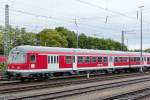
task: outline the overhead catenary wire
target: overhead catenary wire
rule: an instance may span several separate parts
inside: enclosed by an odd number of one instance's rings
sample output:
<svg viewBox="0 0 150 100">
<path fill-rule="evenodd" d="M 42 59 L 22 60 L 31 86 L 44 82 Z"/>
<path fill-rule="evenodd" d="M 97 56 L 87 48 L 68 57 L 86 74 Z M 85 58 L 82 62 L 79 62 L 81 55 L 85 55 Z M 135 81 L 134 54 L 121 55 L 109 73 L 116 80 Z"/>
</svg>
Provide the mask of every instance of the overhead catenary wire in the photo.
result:
<svg viewBox="0 0 150 100">
<path fill-rule="evenodd" d="M 105 11 L 113 13 L 119 15 L 130 18 L 134 19 L 133 18 L 135 17 L 131 17 L 123 13 L 122 13 L 108 9 L 107 7 L 107 9 L 98 5 L 85 1 L 79 0 L 74 0 L 76 1 L 90 6 L 101 9 Z"/>
<path fill-rule="evenodd" d="M 86 1 L 80 0 L 74 0 L 76 1 L 83 4 L 89 5 L 89 6 L 101 9 L 107 12 L 111 12 L 111 13 L 122 16 L 127 18 L 134 19 L 134 20 L 137 19 L 136 16 L 134 17 L 129 16 L 123 13 L 118 12 L 107 8 L 107 9 L 99 5 L 94 4 Z M 145 23 L 150 24 L 150 23 L 149 23 L 146 21 L 144 21 Z M 115 15 L 111 15 L 110 17 L 114 16 Z M 135 10 L 135 12 L 136 12 L 136 11 Z"/>
<path fill-rule="evenodd" d="M 41 18 L 45 18 L 45 19 L 55 19 L 56 20 L 57 18 L 55 18 L 51 16 L 45 16 L 45 15 L 35 14 L 36 13 L 26 12 L 26 11 L 22 11 L 22 10 L 14 10 L 14 9 L 11 9 L 13 12 L 18 12 L 18 13 L 21 13 L 26 15 L 31 15 L 32 16 L 38 17 L 38 18 L 41 17 Z M 88 25 L 87 23 L 86 26 L 88 26 L 92 28 L 92 27 L 96 27 L 99 28 L 99 26 L 98 27 L 97 26 Z M 106 28 L 106 29 L 109 29 L 109 30 L 116 30 L 111 28 Z M 88 19 L 88 18 L 85 17 L 85 18 L 78 18 L 82 20 L 82 19 Z M 72 22 L 73 23 L 73 19 L 71 19 L 70 21 L 68 21 L 70 23 Z M 0 7 L 0 9 L 4 9 L 3 7 Z M 59 20 L 59 21 L 63 21 L 63 20 Z M 106 19 L 106 17 L 103 18 Z M 92 19 L 92 18 L 89 18 L 89 19 Z M 64 21 L 65 23 L 66 21 Z M 105 27 L 103 27 L 105 29 Z M 81 0 L 78 1 L 81 1 Z M 97 17 L 97 18 L 99 18 Z M 93 17 L 94 18 L 94 17 Z M 102 18 L 102 17 L 101 17 Z M 80 24 L 80 23 L 79 24 Z M 37 26 L 37 25 L 36 26 Z M 42 26 L 41 26 L 42 27 Z"/>
<path fill-rule="evenodd" d="M 26 12 L 21 10 L 13 10 L 11 11 L 18 12 L 24 14 L 33 16 L 38 17 L 40 17 L 48 19 L 53 19 L 53 17 L 51 16 L 47 16 L 36 14 L 30 12 Z M 72 19 L 71 21 L 67 21 L 71 23 L 72 22 L 74 21 Z M 5 9 L 1 7 L 0 7 L 0 9 Z M 85 24 L 89 26 L 91 25 Z M 30 25 L 26 25 L 24 26 L 28 26 Z M 85 19 L 84 18 L 81 18 L 81 19 Z M 89 18 L 85 18 L 86 19 L 87 19 Z M 94 27 L 96 27 L 95 25 Z M 66 21 L 65 20 L 65 22 L 66 22 Z M 92 28 L 92 25 L 91 26 Z M 99 27 L 98 26 L 98 28 L 99 28 Z M 104 27 L 103 26 L 103 28 L 104 28 Z M 108 27 L 108 29 L 109 29 L 109 28 Z M 112 29 L 111 28 L 111 30 L 112 30 Z"/>
</svg>

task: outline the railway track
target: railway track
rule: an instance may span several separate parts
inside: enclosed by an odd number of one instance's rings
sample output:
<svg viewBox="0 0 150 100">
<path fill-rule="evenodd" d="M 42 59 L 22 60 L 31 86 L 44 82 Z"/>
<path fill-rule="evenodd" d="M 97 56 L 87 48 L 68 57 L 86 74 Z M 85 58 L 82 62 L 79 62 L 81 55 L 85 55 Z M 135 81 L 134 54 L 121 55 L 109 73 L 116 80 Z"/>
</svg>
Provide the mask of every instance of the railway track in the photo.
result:
<svg viewBox="0 0 150 100">
<path fill-rule="evenodd" d="M 98 77 L 88 78 L 90 79 L 85 78 L 73 79 L 68 79 L 70 80 L 66 79 L 49 81 L 43 81 L 39 83 L 40 82 L 36 82 L 26 83 L 28 82 L 22 83 L 14 82 L 6 83 L 4 84 L 6 85 L 1 85 L 5 83 L 2 83 L 1 82 L 0 93 L 1 94 L 16 92 L 25 91 L 32 90 L 41 89 L 51 87 L 51 88 L 54 87 L 58 87 L 68 85 L 78 84 L 87 83 L 101 81 L 110 80 L 123 78 L 130 77 L 141 76 L 145 75 L 149 75 L 150 73 L 148 72 L 144 73 L 137 73 L 123 74 L 110 76 L 108 75 L 109 76 Z"/>
<path fill-rule="evenodd" d="M 61 80 L 67 80 L 73 78 L 84 78 L 88 76 L 84 75 L 73 75 L 71 76 L 65 76 L 53 77 L 48 80 L 39 80 L 27 81 L 23 82 L 19 80 L 9 80 L 5 78 L 0 79 L 0 86 L 14 85 L 16 85 L 17 83 L 17 85 L 26 83 L 27 84 L 35 83 L 44 82 L 49 82 Z M 105 75 L 103 74 L 90 74 L 91 77 L 103 76 Z M 109 74 L 107 75 L 104 76 L 111 76 Z"/>
<path fill-rule="evenodd" d="M 0 86 L 16 85 L 23 85 L 24 83 L 27 84 L 33 84 L 41 82 L 40 83 L 44 82 L 42 83 L 47 82 L 53 82 L 60 81 L 69 80 L 70 81 L 80 79 L 87 79 L 87 75 L 75 75 L 71 76 L 65 76 L 61 77 L 63 76 L 57 77 L 53 77 L 49 80 L 47 80 L 41 81 L 43 80 L 39 81 L 38 80 L 36 81 L 32 81 L 22 82 L 18 80 L 0 80 Z M 124 76 L 129 75 L 130 77 L 130 74 L 133 75 L 137 75 L 135 74 L 139 75 L 143 75 L 143 73 L 122 73 L 120 74 L 90 74 L 90 79 L 93 78 L 102 78 L 103 79 L 109 77 L 118 77 L 116 76 L 121 77 L 123 76 L 126 75 Z M 144 74 L 146 74 L 150 73 L 150 70 L 149 72 L 145 72 Z"/>
<path fill-rule="evenodd" d="M 145 97 L 150 96 L 150 87 L 146 87 L 148 88 L 145 88 L 134 91 L 123 94 L 118 94 L 120 95 L 113 96 L 103 99 L 104 100 L 139 100 Z"/>
<path fill-rule="evenodd" d="M 35 84 L 25 83 L 24 86 L 22 82 L 21 84 L 19 83 L 21 85 L 16 84 L 18 85 L 7 85 L 7 87 L 6 87 L 1 88 L 0 86 L 0 94 L 12 93 L 16 92 L 20 92 L 39 89 L 50 88 L 48 87 L 52 88 L 55 87 L 66 86 L 76 84 L 88 83 L 93 82 L 103 81 L 107 80 L 111 80 L 123 78 L 130 77 L 140 76 L 149 75 L 149 72 L 145 73 L 136 73 L 132 74 L 134 73 L 130 74 L 132 73 L 128 74 L 124 74 L 111 76 L 100 77 L 85 79 L 85 78 L 83 79 L 69 80 L 70 81 L 66 80 L 65 81 L 63 80 L 60 81 L 60 80 L 56 82 L 43 82 L 39 84 L 39 83 L 37 84 L 33 83 Z"/>
<path fill-rule="evenodd" d="M 15 97 L 9 98 L 12 100 L 19 99 L 23 100 L 24 99 L 28 100 L 27 99 L 33 100 L 32 99 L 40 100 L 44 98 L 44 100 L 50 99 L 48 100 L 57 99 L 58 99 L 71 96 L 82 94 L 95 91 L 99 91 L 101 90 L 113 88 L 118 87 L 125 86 L 133 84 L 137 84 L 138 83 L 150 81 L 150 76 L 147 77 L 141 78 L 139 78 L 133 79 L 116 82 L 114 82 L 103 84 L 98 84 L 89 86 L 81 87 L 73 88 L 75 89 L 70 88 L 65 90 L 53 91 L 47 93 L 34 95 L 27 96 L 17 97 L 13 98 Z M 103 99 L 106 100 L 114 100 L 111 98 L 106 98 L 108 99 Z"/>
<path fill-rule="evenodd" d="M 9 80 L 5 78 L 1 78 L 0 81 L 0 86 L 14 85 L 18 85 L 26 83 L 24 84 L 29 84 L 33 83 L 31 84 L 42 82 L 50 82 L 59 81 L 64 80 L 62 81 L 67 80 L 72 80 L 81 79 L 85 79 L 86 78 L 87 80 L 87 74 L 83 74 L 85 75 L 78 75 L 66 76 L 52 77 L 50 78 L 52 79 L 46 80 L 41 80 L 27 81 L 23 82 L 19 80 Z M 139 75 L 143 75 L 143 73 L 136 72 L 132 73 L 120 73 L 118 74 L 119 73 L 115 74 L 101 74 L 103 73 L 99 74 L 100 73 L 96 74 L 90 74 L 90 79 L 93 78 L 99 78 L 99 77 L 103 79 L 106 77 L 106 78 L 109 77 L 113 77 L 111 76 L 116 77 L 116 76 L 120 77 L 118 76 L 123 77 L 121 76 L 125 77 L 122 75 L 128 76 L 129 75 L 130 77 L 130 74 L 133 75 L 137 75 L 135 74 Z M 144 72 L 144 74 L 146 74 L 150 73 L 150 71 L 146 71 L 148 72 Z"/>
</svg>

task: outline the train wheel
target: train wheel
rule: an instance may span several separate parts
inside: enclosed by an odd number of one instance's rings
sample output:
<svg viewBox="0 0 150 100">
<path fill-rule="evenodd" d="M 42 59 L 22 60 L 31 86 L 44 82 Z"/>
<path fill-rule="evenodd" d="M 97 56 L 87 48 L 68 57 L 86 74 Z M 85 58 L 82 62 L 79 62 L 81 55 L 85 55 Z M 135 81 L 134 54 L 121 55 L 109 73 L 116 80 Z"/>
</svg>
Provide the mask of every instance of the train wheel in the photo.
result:
<svg viewBox="0 0 150 100">
<path fill-rule="evenodd" d="M 49 80 L 50 78 L 50 74 L 46 73 L 45 75 L 44 73 L 44 80 Z"/>
<path fill-rule="evenodd" d="M 104 70 L 105 74 L 109 74 L 108 70 Z"/>
<path fill-rule="evenodd" d="M 24 82 L 28 79 L 23 77 L 22 77 L 20 80 L 23 82 Z"/>
</svg>

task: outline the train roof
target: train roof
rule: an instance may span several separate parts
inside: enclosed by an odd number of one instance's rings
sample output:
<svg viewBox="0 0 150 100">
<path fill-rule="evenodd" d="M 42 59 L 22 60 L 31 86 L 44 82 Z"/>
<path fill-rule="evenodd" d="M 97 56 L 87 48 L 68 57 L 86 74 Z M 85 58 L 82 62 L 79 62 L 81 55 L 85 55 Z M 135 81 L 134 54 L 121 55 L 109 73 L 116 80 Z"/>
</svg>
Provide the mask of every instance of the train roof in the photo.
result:
<svg viewBox="0 0 150 100">
<path fill-rule="evenodd" d="M 140 52 L 134 52 L 120 51 L 106 50 L 102 50 L 88 49 L 73 48 L 67 48 L 55 47 L 51 47 L 39 46 L 35 46 L 26 45 L 22 46 L 18 46 L 12 49 L 11 51 L 17 50 L 21 51 L 25 53 L 30 52 L 70 52 L 85 53 L 91 53 L 104 54 L 102 53 L 109 54 L 130 54 L 128 55 L 132 54 L 131 55 L 133 54 L 140 55 Z M 143 53 L 143 55 L 150 55 L 150 53 Z"/>
</svg>

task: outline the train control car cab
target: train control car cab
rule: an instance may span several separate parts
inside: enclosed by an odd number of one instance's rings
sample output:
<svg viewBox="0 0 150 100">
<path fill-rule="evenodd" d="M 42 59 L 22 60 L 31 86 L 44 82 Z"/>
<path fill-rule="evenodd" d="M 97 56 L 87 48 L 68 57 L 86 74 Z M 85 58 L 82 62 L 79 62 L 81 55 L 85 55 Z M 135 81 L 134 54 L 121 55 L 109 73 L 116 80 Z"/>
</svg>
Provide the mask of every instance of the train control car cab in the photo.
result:
<svg viewBox="0 0 150 100">
<path fill-rule="evenodd" d="M 36 52 L 28 51 L 31 49 L 27 48 L 29 49 L 25 49 L 24 47 L 18 46 L 20 47 L 16 47 L 11 50 L 9 54 L 7 68 L 7 72 L 8 76 L 17 78 L 24 77 L 29 77 L 29 75 L 32 75 L 34 73 L 43 71 L 47 71 L 47 67 L 48 63 L 47 58 L 48 60 L 47 55 L 45 55 L 41 54 L 41 55 Z"/>
<path fill-rule="evenodd" d="M 7 65 L 7 71 L 9 71 L 9 74 L 8 72 L 9 76 L 13 76 L 20 77 L 20 72 L 21 72 L 26 69 L 28 69 L 27 62 L 27 53 L 20 49 L 16 47 L 17 48 L 12 49 L 9 54 Z"/>
<path fill-rule="evenodd" d="M 25 65 L 27 61 L 27 54 L 20 50 L 15 50 L 11 51 L 8 58 L 9 58 L 8 61 L 8 66 L 9 70 L 18 70 L 27 69 L 26 65 Z"/>
</svg>

